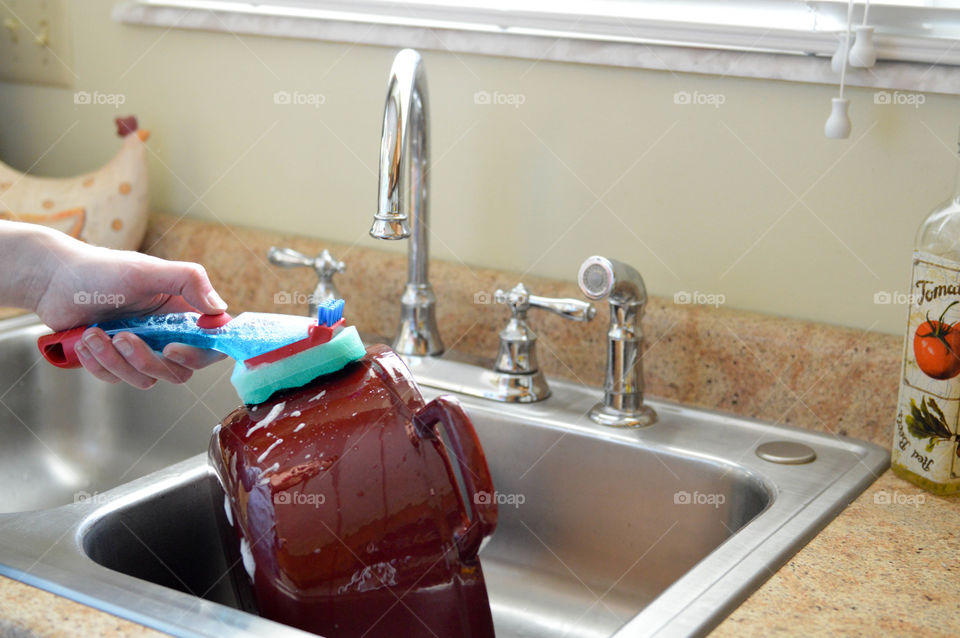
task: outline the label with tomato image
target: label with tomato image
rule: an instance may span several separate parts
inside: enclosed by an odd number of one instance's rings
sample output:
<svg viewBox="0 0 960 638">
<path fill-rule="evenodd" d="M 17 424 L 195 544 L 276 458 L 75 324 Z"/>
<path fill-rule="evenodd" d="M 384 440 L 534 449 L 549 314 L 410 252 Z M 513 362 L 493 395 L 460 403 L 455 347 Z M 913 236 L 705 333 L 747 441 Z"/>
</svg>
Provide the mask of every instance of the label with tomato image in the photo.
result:
<svg viewBox="0 0 960 638">
<path fill-rule="evenodd" d="M 960 487 L 960 459 L 958 455 L 958 422 L 960 418 L 960 264 L 916 250 L 914 257 L 907 332 L 892 454 L 892 463 L 925 480 L 940 486 Z"/>
</svg>

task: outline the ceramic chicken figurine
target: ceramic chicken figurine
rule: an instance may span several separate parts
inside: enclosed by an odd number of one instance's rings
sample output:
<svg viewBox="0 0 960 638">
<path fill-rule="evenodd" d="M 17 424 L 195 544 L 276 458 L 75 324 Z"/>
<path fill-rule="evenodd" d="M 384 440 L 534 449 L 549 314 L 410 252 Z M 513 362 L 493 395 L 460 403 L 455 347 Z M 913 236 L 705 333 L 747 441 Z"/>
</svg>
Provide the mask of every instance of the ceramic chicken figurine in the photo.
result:
<svg viewBox="0 0 960 638">
<path fill-rule="evenodd" d="M 112 248 L 135 250 L 140 246 L 146 229 L 148 206 L 147 150 L 144 143 L 149 137 L 149 131 L 139 130 L 136 117 L 116 118 L 118 135 L 123 138 L 122 146 L 112 159 L 96 171 L 70 178 L 54 178 L 38 177 L 22 173 L 0 162 L 0 218 L 39 224 L 55 228 L 91 244 Z"/>
</svg>

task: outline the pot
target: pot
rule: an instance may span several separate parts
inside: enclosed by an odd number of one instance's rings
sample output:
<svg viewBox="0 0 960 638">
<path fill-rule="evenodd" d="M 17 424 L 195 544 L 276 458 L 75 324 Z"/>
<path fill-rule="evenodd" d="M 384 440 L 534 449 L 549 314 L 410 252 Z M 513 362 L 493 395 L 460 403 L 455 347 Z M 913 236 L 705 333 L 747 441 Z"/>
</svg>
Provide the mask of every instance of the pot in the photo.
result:
<svg viewBox="0 0 960 638">
<path fill-rule="evenodd" d="M 426 404 L 405 363 L 387 346 L 371 346 L 364 358 L 298 389 L 280 393 L 261 404 L 236 408 L 215 430 L 208 453 L 225 492 L 225 505 L 260 615 L 329 637 L 493 637 L 493 623 L 478 554 L 482 540 L 493 532 L 498 517 L 489 470 L 473 426 L 457 400 L 444 395 Z M 446 447 L 438 429 L 441 424 L 448 443 Z"/>
</svg>

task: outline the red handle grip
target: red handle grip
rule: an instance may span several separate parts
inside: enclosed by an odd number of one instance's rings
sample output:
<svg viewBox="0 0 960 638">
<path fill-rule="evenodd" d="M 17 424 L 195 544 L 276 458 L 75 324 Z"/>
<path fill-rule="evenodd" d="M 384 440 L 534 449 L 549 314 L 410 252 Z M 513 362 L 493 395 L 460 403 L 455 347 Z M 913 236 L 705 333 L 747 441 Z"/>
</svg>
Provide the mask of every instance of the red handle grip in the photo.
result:
<svg viewBox="0 0 960 638">
<path fill-rule="evenodd" d="M 453 453 L 459 465 L 472 513 L 472 521 L 465 516 L 465 522 L 455 533 L 455 539 L 461 559 L 467 561 L 476 559 L 482 540 L 494 531 L 497 521 L 497 507 L 493 485 L 485 457 L 472 424 L 459 401 L 451 396 L 445 395 L 436 398 L 418 411 L 414 417 L 417 433 L 423 438 L 434 438 L 438 435 L 433 427 L 438 423 L 444 424 Z"/>
<path fill-rule="evenodd" d="M 38 337 L 38 347 L 43 357 L 54 366 L 61 368 L 77 368 L 81 365 L 74 349 L 86 329 L 85 325 L 64 331 Z"/>
</svg>

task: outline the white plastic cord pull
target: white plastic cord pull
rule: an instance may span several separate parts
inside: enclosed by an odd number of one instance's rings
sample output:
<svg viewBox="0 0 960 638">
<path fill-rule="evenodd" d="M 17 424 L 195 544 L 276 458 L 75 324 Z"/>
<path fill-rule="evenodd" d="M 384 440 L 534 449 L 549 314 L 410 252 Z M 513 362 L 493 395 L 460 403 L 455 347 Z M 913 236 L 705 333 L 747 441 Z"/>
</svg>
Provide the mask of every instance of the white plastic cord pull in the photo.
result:
<svg viewBox="0 0 960 638">
<path fill-rule="evenodd" d="M 876 62 L 876 53 L 873 41 L 873 37 L 874 27 L 863 25 L 855 27 L 855 38 L 853 46 L 850 50 L 849 55 L 849 64 L 854 67 L 868 68 L 873 66 Z"/>
<path fill-rule="evenodd" d="M 848 113 L 849 101 L 844 98 L 845 78 L 849 60 L 851 26 L 852 22 L 853 0 L 848 0 L 847 23 L 843 36 L 840 51 L 840 74 L 839 97 L 832 98 L 831 112 L 824 126 L 824 131 L 827 138 L 834 139 L 844 139 L 848 138 L 852 128 Z"/>
<path fill-rule="evenodd" d="M 849 100 L 844 98 L 836 97 L 832 99 L 832 108 L 831 113 L 826 122 L 824 128 L 825 136 L 832 139 L 845 139 L 849 137 L 851 130 L 851 124 L 848 113 Z"/>
<path fill-rule="evenodd" d="M 831 59 L 831 68 L 833 72 L 839 74 L 842 72 L 844 64 L 844 56 L 849 47 L 849 33 L 844 33 L 839 36 L 839 42 L 836 50 Z"/>
</svg>

